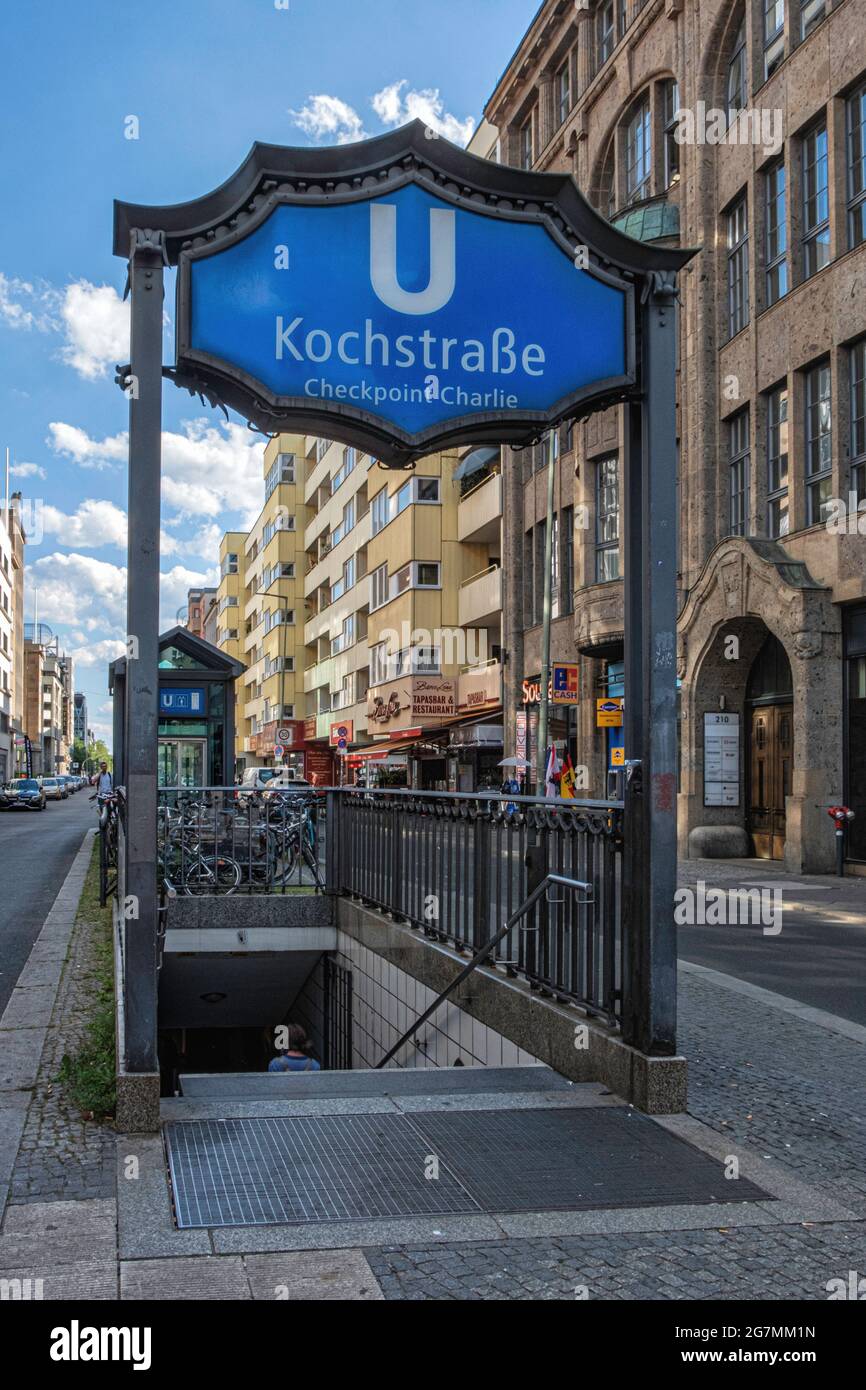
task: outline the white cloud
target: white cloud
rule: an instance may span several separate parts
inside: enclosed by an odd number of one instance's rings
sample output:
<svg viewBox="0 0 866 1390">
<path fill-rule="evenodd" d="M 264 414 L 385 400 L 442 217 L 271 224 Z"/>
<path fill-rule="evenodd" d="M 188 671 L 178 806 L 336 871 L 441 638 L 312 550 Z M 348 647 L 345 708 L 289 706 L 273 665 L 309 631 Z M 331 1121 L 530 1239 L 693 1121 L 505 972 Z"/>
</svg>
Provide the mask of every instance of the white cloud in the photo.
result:
<svg viewBox="0 0 866 1390">
<path fill-rule="evenodd" d="M 403 91 L 408 85 L 406 78 L 388 85 L 374 95 L 371 103 L 376 114 L 385 126 L 395 127 L 416 119 L 423 121 L 425 125 L 454 143 L 465 146 L 471 138 L 475 123 L 471 116 L 462 121 L 444 109 L 444 102 L 437 88 Z"/>
<path fill-rule="evenodd" d="M 23 462 L 18 464 L 14 464 L 10 466 L 10 475 L 17 477 L 38 477 L 42 479 L 47 478 L 46 470 L 37 464 L 30 462 Z"/>
<path fill-rule="evenodd" d="M 129 361 L 130 307 L 111 285 L 97 286 L 83 279 L 66 286 L 60 307 L 60 315 L 66 338 L 61 354 L 62 359 L 82 376 L 92 380 L 103 376 L 116 365 Z"/>
<path fill-rule="evenodd" d="M 116 639 L 105 639 L 73 647 L 68 654 L 73 658 L 75 668 L 104 667 L 126 652 L 126 645 L 123 639 Z"/>
<path fill-rule="evenodd" d="M 17 277 L 8 277 L 0 271 L 0 319 L 8 327 L 15 329 L 49 331 L 56 326 L 52 311 L 56 298 L 56 292 L 44 282 L 37 285 Z"/>
<path fill-rule="evenodd" d="M 127 542 L 127 515 L 113 503 L 104 499 L 86 499 L 80 503 L 74 514 L 65 514 L 55 507 L 44 503 L 41 512 L 42 527 L 44 532 L 50 535 L 56 535 L 62 544 L 80 549 L 90 549 L 108 545 L 125 547 Z"/>
<path fill-rule="evenodd" d="M 97 442 L 78 427 L 61 422 L 50 422 L 49 435 L 46 442 L 55 452 L 67 456 L 82 467 L 100 469 L 112 466 L 112 462 L 126 462 L 128 449 L 128 435 L 124 432 Z"/>
<path fill-rule="evenodd" d="M 366 138 L 361 117 L 352 107 L 338 97 L 325 94 L 317 94 L 309 97 L 303 107 L 298 110 L 290 109 L 289 113 L 298 127 L 313 140 L 320 141 L 328 140 L 342 145 Z"/>
<path fill-rule="evenodd" d="M 185 422 L 181 432 L 164 431 L 162 436 L 163 498 L 166 505 L 177 513 L 175 521 L 185 518 L 217 518 L 225 511 L 240 513 L 243 522 L 250 524 L 260 512 L 263 498 L 262 469 L 264 442 L 245 427 L 233 422 L 222 422 L 216 427 L 203 418 Z M 51 422 L 48 443 L 57 452 L 71 458 L 82 467 L 95 468 L 110 466 L 110 461 L 126 461 L 128 440 L 125 432 L 99 441 L 91 438 L 79 427 L 60 422 Z"/>
<path fill-rule="evenodd" d="M 90 621 L 95 620 L 104 633 L 107 628 L 117 634 L 124 633 L 125 626 L 126 569 L 86 555 L 54 553 L 40 558 L 30 568 L 38 588 L 40 614 L 48 624 L 84 624 L 88 631 Z"/>
</svg>

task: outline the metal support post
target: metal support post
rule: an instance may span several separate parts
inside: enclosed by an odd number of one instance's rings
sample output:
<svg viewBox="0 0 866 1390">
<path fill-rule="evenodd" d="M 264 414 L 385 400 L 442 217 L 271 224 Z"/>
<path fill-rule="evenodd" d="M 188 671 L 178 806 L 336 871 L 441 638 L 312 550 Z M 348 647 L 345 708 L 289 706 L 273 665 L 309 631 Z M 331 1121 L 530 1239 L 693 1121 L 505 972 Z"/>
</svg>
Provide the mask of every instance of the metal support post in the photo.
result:
<svg viewBox="0 0 866 1390">
<path fill-rule="evenodd" d="M 131 366 L 127 382 L 130 398 L 128 497 L 128 570 L 124 769 L 127 803 L 125 846 L 125 951 L 124 955 L 125 1059 L 129 1072 L 144 1073 L 157 1071 L 157 937 L 158 933 L 157 832 L 158 668 L 163 296 L 164 245 L 161 232 L 135 229 L 131 236 L 129 279 L 131 294 Z"/>
<path fill-rule="evenodd" d="M 676 330 L 674 274 L 653 273 L 647 282 L 641 316 L 641 403 L 630 406 L 624 484 L 625 593 L 625 749 L 631 760 L 625 786 L 623 890 L 624 974 L 623 1038 L 645 1054 L 670 1055 L 676 1051 L 676 933 L 673 914 L 676 882 L 676 572 L 677 568 L 675 363 Z"/>
</svg>

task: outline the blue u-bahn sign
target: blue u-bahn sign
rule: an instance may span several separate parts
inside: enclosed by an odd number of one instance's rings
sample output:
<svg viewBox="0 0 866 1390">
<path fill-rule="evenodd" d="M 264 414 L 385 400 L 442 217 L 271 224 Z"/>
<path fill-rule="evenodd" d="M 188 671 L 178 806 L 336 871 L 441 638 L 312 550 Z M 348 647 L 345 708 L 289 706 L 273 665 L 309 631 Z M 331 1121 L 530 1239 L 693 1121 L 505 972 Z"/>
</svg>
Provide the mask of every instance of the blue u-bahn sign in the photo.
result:
<svg viewBox="0 0 866 1390">
<path fill-rule="evenodd" d="M 440 429 L 468 416 L 560 414 L 585 387 L 628 378 L 626 294 L 622 286 L 578 266 L 539 222 L 502 221 L 453 203 L 416 184 L 407 184 L 386 195 L 333 206 L 277 205 L 259 226 L 224 249 L 193 252 L 184 271 L 188 309 L 182 355 L 193 360 L 230 363 L 270 399 L 339 404 L 366 413 L 407 438 Z"/>
<path fill-rule="evenodd" d="M 637 390 L 636 300 L 650 273 L 668 274 L 687 258 L 681 252 L 647 247 L 617 232 L 586 203 L 570 176 L 512 169 L 469 156 L 416 122 L 377 140 L 327 150 L 256 145 L 242 167 L 219 190 L 193 202 L 160 208 L 115 204 L 115 248 L 120 252 L 135 228 L 158 227 L 165 258 L 178 266 L 176 382 L 242 414 L 266 431 L 294 428 L 357 444 L 386 462 L 403 463 L 448 443 L 525 441 L 544 428 Z"/>
</svg>

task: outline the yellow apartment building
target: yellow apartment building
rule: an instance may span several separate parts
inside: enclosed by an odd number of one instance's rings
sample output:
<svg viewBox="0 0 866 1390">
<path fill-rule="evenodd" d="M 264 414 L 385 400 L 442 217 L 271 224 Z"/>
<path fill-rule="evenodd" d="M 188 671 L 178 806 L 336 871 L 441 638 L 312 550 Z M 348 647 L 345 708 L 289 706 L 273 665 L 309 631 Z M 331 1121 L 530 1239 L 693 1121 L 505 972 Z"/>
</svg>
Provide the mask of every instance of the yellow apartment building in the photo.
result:
<svg viewBox="0 0 866 1390">
<path fill-rule="evenodd" d="M 462 726 L 472 724 L 477 736 L 485 714 L 486 775 L 494 781 L 492 758 L 501 758 L 501 667 L 499 657 L 501 626 L 501 480 L 497 464 L 460 482 L 453 475 L 461 457 L 455 451 L 431 455 L 411 471 L 382 470 L 375 459 L 344 445 L 309 439 L 305 499 L 312 516 L 305 533 L 307 616 L 305 670 L 306 746 L 326 752 L 345 742 L 345 759 L 338 753 L 337 774 L 344 779 L 362 775 L 371 781 L 444 789 L 477 784 L 479 739 Z"/>
<path fill-rule="evenodd" d="M 247 666 L 237 685 L 237 772 L 252 766 L 290 766 L 303 773 L 303 660 L 304 656 L 303 537 L 307 517 L 303 486 L 304 436 L 281 434 L 268 442 L 263 463 L 264 505 L 248 533 L 227 532 L 222 541 L 217 644 Z M 275 751 L 278 745 L 284 750 L 278 758 Z"/>
</svg>

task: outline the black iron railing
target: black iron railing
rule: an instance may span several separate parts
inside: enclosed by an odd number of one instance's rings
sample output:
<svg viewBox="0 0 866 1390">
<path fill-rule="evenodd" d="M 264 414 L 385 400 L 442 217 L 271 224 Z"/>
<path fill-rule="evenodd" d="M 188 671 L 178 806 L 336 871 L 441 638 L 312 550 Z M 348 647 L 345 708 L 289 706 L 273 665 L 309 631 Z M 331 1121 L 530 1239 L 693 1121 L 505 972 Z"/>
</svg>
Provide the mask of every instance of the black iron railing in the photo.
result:
<svg viewBox="0 0 866 1390">
<path fill-rule="evenodd" d="M 100 906 L 105 907 L 109 900 L 117 892 L 118 874 L 118 808 L 116 796 L 100 804 L 98 837 L 99 841 L 99 882 Z"/>
<path fill-rule="evenodd" d="M 376 1069 L 382 1069 L 393 1059 L 440 1007 L 478 967 L 486 963 L 494 954 L 500 943 L 506 943 L 514 932 L 534 929 L 524 927 L 524 920 L 551 890 L 578 895 L 581 905 L 588 907 L 592 904 L 590 884 L 549 873 L 517 910 L 482 947 L 477 950 L 470 961 L 437 996 L 431 1004 L 410 1026 L 376 1064 Z"/>
<path fill-rule="evenodd" d="M 160 788 L 158 795 L 158 881 L 184 895 L 284 893 L 302 888 L 315 891 L 325 888 L 325 796 L 287 790 L 251 792 L 234 787 Z"/>
<path fill-rule="evenodd" d="M 488 961 L 528 980 L 532 987 L 579 1005 L 614 1024 L 620 1019 L 622 994 L 622 938 L 620 928 L 620 871 L 623 803 L 534 798 L 494 794 L 461 794 L 343 789 L 330 794 L 328 885 L 335 892 L 353 895 L 463 952 L 483 949 L 550 874 L 591 885 L 586 896 L 539 894 L 518 929 L 506 935 L 490 953 Z"/>
</svg>

